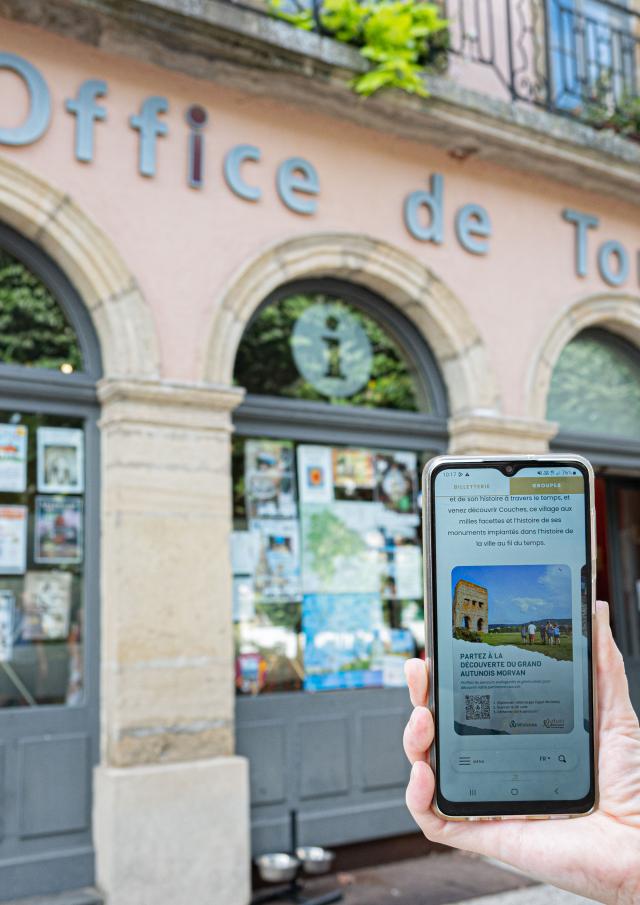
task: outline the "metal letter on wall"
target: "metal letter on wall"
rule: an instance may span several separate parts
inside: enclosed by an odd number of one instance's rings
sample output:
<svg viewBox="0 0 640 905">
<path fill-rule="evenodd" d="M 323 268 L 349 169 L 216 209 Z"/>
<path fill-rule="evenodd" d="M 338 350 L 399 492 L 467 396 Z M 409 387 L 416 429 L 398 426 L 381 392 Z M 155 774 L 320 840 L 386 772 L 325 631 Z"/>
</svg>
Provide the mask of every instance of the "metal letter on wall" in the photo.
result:
<svg viewBox="0 0 640 905">
<path fill-rule="evenodd" d="M 43 76 L 33 65 L 23 58 L 11 53 L 0 53 L 0 70 L 6 69 L 15 73 L 24 81 L 29 95 L 29 111 L 25 120 L 21 125 L 14 127 L 0 127 L 0 144 L 16 146 L 26 145 L 37 141 L 45 132 L 50 124 L 51 114 L 51 101 L 49 89 Z"/>
</svg>

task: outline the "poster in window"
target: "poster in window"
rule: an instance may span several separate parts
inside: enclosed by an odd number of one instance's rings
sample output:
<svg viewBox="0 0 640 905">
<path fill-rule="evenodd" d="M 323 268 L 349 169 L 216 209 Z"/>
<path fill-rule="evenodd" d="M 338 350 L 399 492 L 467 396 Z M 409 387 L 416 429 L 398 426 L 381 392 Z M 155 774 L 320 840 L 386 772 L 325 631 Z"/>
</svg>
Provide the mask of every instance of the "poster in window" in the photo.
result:
<svg viewBox="0 0 640 905">
<path fill-rule="evenodd" d="M 251 576 L 234 576 L 232 580 L 233 582 L 233 622 L 244 622 L 253 620 L 255 617 L 255 592 Z"/>
<path fill-rule="evenodd" d="M 313 445 L 299 445 L 297 451 L 300 503 L 331 504 L 333 497 L 332 449 L 330 447 Z"/>
<path fill-rule="evenodd" d="M 373 502 L 376 482 L 374 455 L 369 449 L 348 449 L 334 448 L 332 452 L 333 458 L 334 495 L 336 500 L 353 501 L 366 501 Z"/>
<path fill-rule="evenodd" d="M 38 564 L 72 564 L 81 562 L 83 555 L 83 502 L 81 498 L 36 496 L 35 507 L 34 559 Z"/>
<path fill-rule="evenodd" d="M 37 488 L 39 493 L 58 493 L 81 494 L 84 490 L 84 438 L 82 429 L 51 427 L 38 427 L 37 432 Z"/>
<path fill-rule="evenodd" d="M 375 458 L 376 486 L 376 498 L 388 508 L 399 513 L 406 513 L 415 512 L 417 500 L 416 489 L 417 457 L 415 453 L 409 452 L 378 453 Z"/>
<path fill-rule="evenodd" d="M 413 544 L 405 544 L 395 547 L 394 555 L 394 564 L 396 591 L 396 598 L 401 599 L 420 599 L 423 593 L 422 560 L 420 546 Z"/>
<path fill-rule="evenodd" d="M 289 518 L 295 517 L 297 513 L 294 466 L 294 452 L 293 443 L 289 441 L 265 440 L 247 440 L 245 444 L 245 486 L 247 515 L 249 519 L 278 517 Z"/>
<path fill-rule="evenodd" d="M 24 425 L 0 424 L 0 491 L 5 492 L 21 493 L 25 491 L 27 483 L 27 468 L 28 428 Z"/>
<path fill-rule="evenodd" d="M 382 684 L 386 687 L 404 687 L 406 683 L 404 672 L 404 664 L 406 659 L 416 655 L 416 645 L 410 631 L 405 628 L 392 628 L 383 630 L 384 652 L 381 657 L 380 664 L 382 671 Z"/>
<path fill-rule="evenodd" d="M 379 526 L 379 518 L 383 509 L 380 504 L 357 502 L 334 502 L 331 506 L 307 505 L 301 507 L 302 559 L 303 587 L 305 593 L 379 593 L 383 564 L 380 549 L 384 542 Z"/>
<path fill-rule="evenodd" d="M 304 689 L 310 691 L 316 691 L 383 686 L 382 659 L 385 650 L 382 638 L 383 619 L 382 614 L 382 602 L 378 594 L 305 594 L 303 598 L 302 617 L 302 630 L 305 638 L 304 655 Z"/>
<path fill-rule="evenodd" d="M 13 646 L 15 626 L 15 597 L 12 591 L 5 589 L 0 589 L 0 663 L 6 663 L 11 661 L 13 657 Z"/>
<path fill-rule="evenodd" d="M 26 569 L 27 524 L 28 512 L 26 506 L 9 505 L 0 507 L 0 574 L 23 574 Z"/>
<path fill-rule="evenodd" d="M 290 601 L 299 601 L 301 595 L 300 574 L 299 526 L 298 519 L 264 519 L 250 521 L 250 529 L 259 535 L 259 553 L 254 576 L 254 586 L 257 600 L 285 602 Z"/>
<path fill-rule="evenodd" d="M 255 531 L 242 530 L 232 532 L 230 542 L 232 571 L 233 575 L 249 576 L 254 574 L 260 551 L 260 537 L 259 533 Z"/>
<path fill-rule="evenodd" d="M 24 587 L 24 613 L 22 631 L 22 640 L 27 641 L 65 640 L 69 633 L 72 575 L 66 571 L 27 571 Z"/>
</svg>

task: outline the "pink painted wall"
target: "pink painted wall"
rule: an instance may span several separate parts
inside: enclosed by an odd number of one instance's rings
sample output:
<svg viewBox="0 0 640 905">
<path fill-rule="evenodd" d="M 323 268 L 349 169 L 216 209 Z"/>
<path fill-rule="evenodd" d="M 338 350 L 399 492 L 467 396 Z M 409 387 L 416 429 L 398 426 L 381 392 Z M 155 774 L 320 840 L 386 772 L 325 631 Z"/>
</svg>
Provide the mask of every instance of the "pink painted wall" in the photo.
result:
<svg viewBox="0 0 640 905">
<path fill-rule="evenodd" d="M 597 214 L 601 220 L 599 239 L 621 240 L 634 262 L 640 247 L 638 208 L 473 160 L 458 164 L 440 151 L 274 102 L 240 94 L 162 69 L 100 54 L 83 45 L 3 21 L 1 49 L 26 57 L 43 72 L 53 94 L 54 114 L 50 130 L 39 142 L 25 148 L 0 147 L 0 153 L 64 190 L 115 243 L 151 306 L 159 337 L 163 375 L 168 379 L 196 380 L 212 312 L 221 285 L 266 245 L 298 235 L 329 230 L 362 233 L 398 245 L 429 267 L 462 300 L 486 344 L 506 413 L 523 415 L 526 369 L 550 322 L 568 303 L 596 292 L 610 291 L 596 271 L 596 241 L 590 242 L 588 279 L 578 279 L 574 272 L 574 230 L 560 216 L 566 205 Z M 73 156 L 75 119 L 64 111 L 64 99 L 74 96 L 82 80 L 99 77 L 108 80 L 108 122 L 95 125 L 96 152 L 93 164 L 80 164 Z M 437 171 L 445 175 L 446 240 L 442 246 L 417 241 L 404 229 L 402 203 L 407 193 L 425 187 L 430 174 Z M 128 118 L 151 93 L 169 98 L 169 136 L 158 141 L 158 173 L 152 180 L 137 175 L 137 134 L 128 126 Z M 295 154 L 309 159 L 319 172 L 321 191 L 316 216 L 304 217 L 287 210 L 276 195 L 274 180 L 278 162 Z M 454 211 L 468 201 L 487 207 L 494 225 L 490 252 L 485 258 L 472 255 L 460 248 L 453 231 Z M 233 195 L 221 178 L 224 153 L 238 143 L 257 144 L 262 150 L 262 162 L 246 165 L 246 175 L 264 191 L 262 201 L 252 204 Z M 183 112 L 194 101 L 210 111 L 206 137 L 206 186 L 199 192 L 186 184 L 187 129 Z M 0 117 L 3 126 L 19 122 L 27 100 L 17 77 L 0 71 Z M 622 292 L 639 294 L 637 272 L 632 273 Z"/>
</svg>

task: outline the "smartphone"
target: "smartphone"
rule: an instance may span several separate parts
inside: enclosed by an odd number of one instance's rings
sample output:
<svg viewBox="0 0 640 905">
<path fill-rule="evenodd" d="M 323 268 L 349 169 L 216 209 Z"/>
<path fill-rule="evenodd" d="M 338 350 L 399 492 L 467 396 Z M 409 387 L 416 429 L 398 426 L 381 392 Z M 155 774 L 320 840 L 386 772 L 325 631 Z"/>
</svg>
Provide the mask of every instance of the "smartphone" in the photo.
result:
<svg viewBox="0 0 640 905">
<path fill-rule="evenodd" d="M 587 460 L 577 455 L 525 455 L 508 457 L 438 457 L 428 463 L 423 473 L 426 648 L 432 664 L 429 702 L 437 729 L 430 756 L 436 779 L 434 810 L 445 819 L 544 818 L 582 816 L 595 809 L 597 798 L 595 715 L 592 645 L 592 618 L 595 590 L 594 494 L 593 471 Z"/>
</svg>

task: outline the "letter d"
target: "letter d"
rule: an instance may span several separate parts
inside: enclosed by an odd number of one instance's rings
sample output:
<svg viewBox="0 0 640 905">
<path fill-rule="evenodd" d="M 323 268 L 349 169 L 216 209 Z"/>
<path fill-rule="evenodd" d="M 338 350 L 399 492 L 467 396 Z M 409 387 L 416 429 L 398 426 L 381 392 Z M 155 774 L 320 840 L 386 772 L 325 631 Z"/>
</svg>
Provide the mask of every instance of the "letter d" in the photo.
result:
<svg viewBox="0 0 640 905">
<path fill-rule="evenodd" d="M 405 226 L 413 237 L 421 241 L 429 241 L 435 244 L 442 244 L 444 236 L 443 223 L 443 201 L 444 179 L 441 174 L 433 174 L 430 181 L 430 192 L 420 190 L 412 193 L 404 201 L 404 218 Z M 425 226 L 420 220 L 420 210 L 423 206 L 429 213 L 429 222 Z"/>
</svg>

